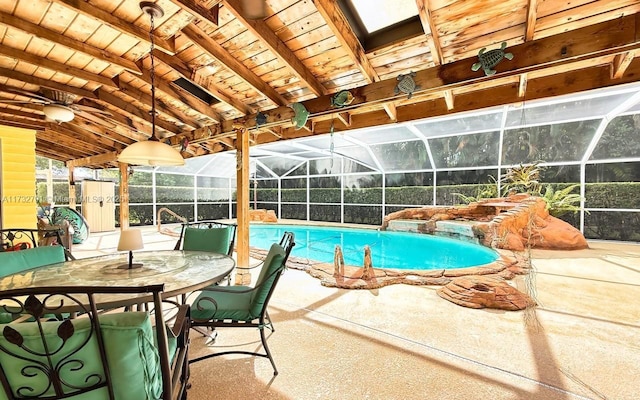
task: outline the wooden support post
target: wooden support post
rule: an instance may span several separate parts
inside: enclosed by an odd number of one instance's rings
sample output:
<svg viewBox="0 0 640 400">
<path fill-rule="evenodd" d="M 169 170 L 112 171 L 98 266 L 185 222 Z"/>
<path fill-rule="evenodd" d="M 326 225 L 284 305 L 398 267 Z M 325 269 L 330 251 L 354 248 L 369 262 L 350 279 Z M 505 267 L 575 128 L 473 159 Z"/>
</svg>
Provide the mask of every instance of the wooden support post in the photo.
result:
<svg viewBox="0 0 640 400">
<path fill-rule="evenodd" d="M 129 229 L 129 185 L 128 181 L 129 175 L 129 165 L 125 163 L 119 163 L 120 180 L 119 193 L 120 205 L 119 216 L 120 230 Z"/>
<path fill-rule="evenodd" d="M 76 208 L 76 189 L 74 179 L 74 167 L 70 165 L 68 167 L 68 173 L 69 193 L 68 204 L 70 208 L 75 210 Z"/>
<path fill-rule="evenodd" d="M 236 142 L 237 150 L 237 227 L 237 265 L 241 267 L 249 267 L 249 223 L 250 219 L 249 212 L 250 190 L 249 140 L 250 135 L 244 128 L 236 130 L 237 138 Z M 246 285 L 250 283 L 251 277 L 250 272 L 244 272 L 240 273 L 236 272 L 236 276 L 235 281 L 236 285 Z"/>
</svg>

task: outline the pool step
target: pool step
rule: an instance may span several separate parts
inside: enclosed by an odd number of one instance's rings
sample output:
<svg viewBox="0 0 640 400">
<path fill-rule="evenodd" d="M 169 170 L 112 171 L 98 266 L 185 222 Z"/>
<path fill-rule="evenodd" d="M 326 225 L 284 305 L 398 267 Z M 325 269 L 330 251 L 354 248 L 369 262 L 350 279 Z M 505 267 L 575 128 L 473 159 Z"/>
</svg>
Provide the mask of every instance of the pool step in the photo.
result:
<svg viewBox="0 0 640 400">
<path fill-rule="evenodd" d="M 475 236 L 472 228 L 476 223 L 472 221 L 454 221 L 448 220 L 446 221 L 437 221 L 436 226 L 435 235 L 444 236 L 479 244 L 479 240 Z"/>
<path fill-rule="evenodd" d="M 435 228 L 432 222 L 421 220 L 411 220 L 397 219 L 389 221 L 387 230 L 392 231 L 411 232 L 432 234 L 438 236 L 449 237 L 474 243 L 479 243 L 478 238 L 474 234 L 472 227 L 476 223 L 472 221 L 457 221 L 453 220 L 439 221 L 435 222 Z"/>
</svg>

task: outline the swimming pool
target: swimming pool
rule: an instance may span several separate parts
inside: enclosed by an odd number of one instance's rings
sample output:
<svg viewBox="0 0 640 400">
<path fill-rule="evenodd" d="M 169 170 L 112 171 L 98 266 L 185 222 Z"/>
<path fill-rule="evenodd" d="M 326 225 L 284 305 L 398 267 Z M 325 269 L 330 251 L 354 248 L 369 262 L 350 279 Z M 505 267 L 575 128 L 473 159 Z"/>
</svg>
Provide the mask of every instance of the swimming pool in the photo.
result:
<svg viewBox="0 0 640 400">
<path fill-rule="evenodd" d="M 365 245 L 370 245 L 373 265 L 377 268 L 410 269 L 422 270 L 460 268 L 482 265 L 495 261 L 498 257 L 497 252 L 486 247 L 456 240 L 423 234 L 371 230 L 367 229 L 310 226 L 306 225 L 274 225 L 252 224 L 250 228 L 250 246 L 264 249 L 268 249 L 272 243 L 279 241 L 285 231 L 294 232 L 296 245 L 291 252 L 292 256 L 324 262 L 333 262 L 335 246 L 341 245 L 346 265 L 362 266 L 363 262 Z"/>
</svg>

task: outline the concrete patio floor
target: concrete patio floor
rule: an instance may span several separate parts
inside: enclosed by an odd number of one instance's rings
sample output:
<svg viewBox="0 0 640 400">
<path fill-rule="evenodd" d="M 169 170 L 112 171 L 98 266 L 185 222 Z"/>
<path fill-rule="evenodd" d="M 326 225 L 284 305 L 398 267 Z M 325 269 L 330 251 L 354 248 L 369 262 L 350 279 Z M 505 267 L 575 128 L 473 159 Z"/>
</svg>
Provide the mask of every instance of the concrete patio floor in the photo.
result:
<svg viewBox="0 0 640 400">
<path fill-rule="evenodd" d="M 467 309 L 441 299 L 436 293 L 437 287 L 394 285 L 373 291 L 326 288 L 303 271 L 289 269 L 283 276 L 270 304 L 270 312 L 277 330 L 267 339 L 280 373 L 275 378 L 268 359 L 240 356 L 217 357 L 193 364 L 189 399 L 194 400 L 230 399 L 549 399 L 601 399 L 634 400 L 640 398 L 640 251 L 640 245 L 590 241 L 590 249 L 578 251 L 533 251 L 535 289 L 539 305 L 533 313 Z M 257 349 L 260 335 L 253 329 L 220 329 L 216 343 L 209 347 L 201 335 L 192 330 L 192 357 L 227 348 Z M 83 244 L 74 246 L 73 253 L 78 258 L 116 251 L 118 233 L 94 234 Z M 176 239 L 156 232 L 154 226 L 143 229 L 145 249 L 172 249 Z M 517 277 L 515 284 L 524 291 L 525 277 Z"/>
</svg>

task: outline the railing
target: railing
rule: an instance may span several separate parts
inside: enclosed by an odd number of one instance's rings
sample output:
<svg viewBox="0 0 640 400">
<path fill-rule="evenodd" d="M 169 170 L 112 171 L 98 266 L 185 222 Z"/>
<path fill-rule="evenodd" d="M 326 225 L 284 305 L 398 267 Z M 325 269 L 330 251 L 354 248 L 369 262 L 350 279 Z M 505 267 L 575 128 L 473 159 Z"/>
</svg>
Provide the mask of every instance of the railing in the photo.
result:
<svg viewBox="0 0 640 400">
<path fill-rule="evenodd" d="M 159 233 L 168 235 L 176 237 L 180 237 L 180 233 L 172 230 L 168 228 L 162 228 L 161 223 L 162 225 L 162 220 L 161 216 L 163 212 L 168 214 L 185 223 L 188 222 L 187 218 L 182 217 L 171 210 L 165 207 L 158 209 L 157 216 L 157 228 Z"/>
</svg>

